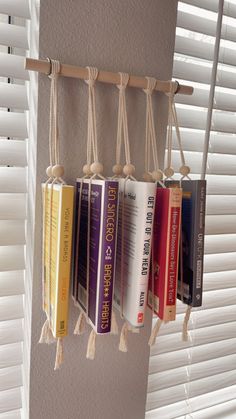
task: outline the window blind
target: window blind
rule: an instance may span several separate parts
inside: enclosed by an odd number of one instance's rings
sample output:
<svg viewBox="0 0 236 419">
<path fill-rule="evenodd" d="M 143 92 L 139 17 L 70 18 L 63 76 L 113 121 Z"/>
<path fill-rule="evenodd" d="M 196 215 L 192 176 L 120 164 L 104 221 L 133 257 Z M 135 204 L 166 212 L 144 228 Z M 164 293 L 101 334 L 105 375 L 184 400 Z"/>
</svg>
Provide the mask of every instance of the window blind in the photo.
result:
<svg viewBox="0 0 236 419">
<path fill-rule="evenodd" d="M 27 129 L 26 112 L 28 108 L 28 102 L 25 82 L 28 78 L 28 74 L 24 69 L 24 57 L 28 49 L 27 20 L 30 18 L 28 0 L 0 0 L 0 419 L 17 419 L 21 418 L 23 375 L 22 369 L 23 355 L 24 321 L 25 257 L 25 226 L 27 214 Z"/>
<path fill-rule="evenodd" d="M 150 355 L 148 387 L 146 410 L 146 419 L 182 419 L 187 418 L 204 419 L 216 417 L 226 419 L 234 418 L 236 409 L 236 183 L 236 66 L 236 0 L 224 1 L 224 11 L 213 109 L 207 170 L 206 234 L 205 241 L 203 306 L 198 309 L 193 309 L 189 323 L 190 337 L 189 342 L 183 342 L 181 334 L 184 315 L 186 307 L 178 301 L 176 322 L 170 323 L 163 326 Z M 176 96 L 176 104 L 181 134 L 187 164 L 191 167 L 192 179 L 200 178 L 211 76 L 213 61 L 218 5 L 218 0 L 186 0 L 178 3 L 178 8 L 173 78 L 194 86 L 194 93 L 191 97 Z M 180 164 L 177 139 L 174 135 L 174 147 L 173 166 L 177 172 Z"/>
</svg>

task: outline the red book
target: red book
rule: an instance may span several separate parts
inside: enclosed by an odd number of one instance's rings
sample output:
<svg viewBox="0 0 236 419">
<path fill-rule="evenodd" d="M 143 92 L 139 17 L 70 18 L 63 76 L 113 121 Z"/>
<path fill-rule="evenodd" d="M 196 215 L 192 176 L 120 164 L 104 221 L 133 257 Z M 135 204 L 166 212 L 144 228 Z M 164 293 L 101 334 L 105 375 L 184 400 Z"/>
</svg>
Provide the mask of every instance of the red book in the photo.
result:
<svg viewBox="0 0 236 419">
<path fill-rule="evenodd" d="M 161 188 L 157 187 L 154 223 L 154 230 L 152 255 L 149 281 L 148 306 L 153 309 L 160 319 L 166 321 L 175 320 L 176 314 L 177 281 L 178 275 L 179 240 L 180 236 L 181 211 L 182 195 L 182 189 L 178 188 Z"/>
</svg>

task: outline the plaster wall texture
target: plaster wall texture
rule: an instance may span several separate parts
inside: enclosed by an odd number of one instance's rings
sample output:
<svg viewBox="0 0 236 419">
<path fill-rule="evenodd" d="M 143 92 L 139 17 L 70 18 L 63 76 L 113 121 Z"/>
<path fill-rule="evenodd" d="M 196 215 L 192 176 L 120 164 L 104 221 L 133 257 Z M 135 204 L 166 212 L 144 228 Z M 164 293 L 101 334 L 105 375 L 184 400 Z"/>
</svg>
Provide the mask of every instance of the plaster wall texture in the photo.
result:
<svg viewBox="0 0 236 419">
<path fill-rule="evenodd" d="M 30 390 L 30 419 L 144 419 L 149 356 L 148 338 L 151 330 L 151 314 L 147 313 L 146 324 L 139 334 L 129 334 L 129 352 L 125 354 L 118 351 L 118 336 L 101 336 L 97 337 L 96 358 L 93 362 L 85 359 L 89 330 L 80 337 L 73 336 L 73 330 L 78 314 L 72 303 L 70 309 L 70 336 L 65 339 L 65 363 L 59 371 L 54 372 L 55 346 L 37 345 L 41 328 L 45 318 L 41 309 L 41 182 L 45 177 L 45 169 L 48 165 L 48 131 L 50 82 L 46 76 L 39 75 L 37 162 L 34 265 L 33 280 L 33 295 Z M 154 76 L 159 79 L 167 80 L 171 78 L 174 44 L 177 0 L 41 0 L 39 43 L 40 58 L 48 56 L 58 59 L 63 63 L 85 66 L 95 66 L 99 69 L 128 72 L 133 74 Z M 83 81 L 61 77 L 59 88 L 59 126 L 62 162 L 65 167 L 66 181 L 74 183 L 76 177 L 81 175 L 82 166 L 86 158 L 87 116 L 87 87 Z M 100 160 L 104 163 L 106 175 L 110 175 L 115 156 L 115 147 L 117 123 L 118 89 L 114 86 L 97 83 L 96 90 L 97 119 Z M 132 160 L 136 166 L 138 179 L 144 170 L 145 106 L 145 95 L 142 91 L 130 88 L 127 92 L 127 107 Z M 167 98 L 163 94 L 155 93 L 154 102 L 159 152 L 162 159 L 164 149 L 167 118 Z"/>
</svg>

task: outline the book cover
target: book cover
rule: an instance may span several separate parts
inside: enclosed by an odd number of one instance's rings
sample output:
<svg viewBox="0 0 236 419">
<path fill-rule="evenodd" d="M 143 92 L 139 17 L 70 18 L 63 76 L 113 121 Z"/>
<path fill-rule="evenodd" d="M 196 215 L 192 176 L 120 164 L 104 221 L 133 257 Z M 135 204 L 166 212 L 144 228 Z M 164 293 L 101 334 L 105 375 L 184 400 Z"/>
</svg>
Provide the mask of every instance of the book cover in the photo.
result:
<svg viewBox="0 0 236 419">
<path fill-rule="evenodd" d="M 72 235 L 73 215 L 74 187 L 66 185 L 47 185 L 46 192 L 44 183 L 42 186 L 45 199 L 44 205 L 45 217 L 45 228 L 44 247 L 45 251 L 44 264 L 44 293 L 45 309 L 50 319 L 52 332 L 55 338 L 67 336 L 68 327 L 68 306 L 71 266 Z M 50 293 L 50 308 L 48 305 L 48 293 Z"/>
<path fill-rule="evenodd" d="M 114 282 L 116 249 L 117 224 L 118 218 L 118 191 L 119 185 L 117 181 L 113 180 L 85 180 L 77 179 L 77 203 L 80 199 L 80 210 L 76 212 L 80 219 L 77 220 L 77 234 L 75 240 L 76 245 L 75 248 L 74 273 L 75 273 L 73 290 L 75 299 L 80 305 L 83 310 L 87 313 L 91 323 L 97 333 L 110 333 Z M 88 226 L 90 230 L 89 251 L 89 280 L 87 281 L 88 245 Z M 88 204 L 90 194 L 90 223 L 88 224 Z M 89 290 L 87 290 L 87 282 L 89 282 Z"/>
<path fill-rule="evenodd" d="M 157 187 L 155 212 L 154 223 L 154 230 L 152 254 L 152 261 L 149 279 L 148 306 L 153 309 L 160 319 L 166 321 L 170 321 L 175 320 L 176 314 L 177 283 L 178 271 L 179 242 L 180 232 L 181 205 L 182 197 L 182 192 L 180 188 L 172 188 L 172 189 Z"/>
<path fill-rule="evenodd" d="M 117 256 L 116 270 L 115 293 L 114 298 L 116 305 L 128 322 L 134 327 L 142 327 L 144 323 L 145 311 L 147 300 L 148 281 L 152 238 L 154 210 L 155 204 L 156 187 L 154 183 L 139 182 L 121 179 L 120 182 L 120 201 Z M 122 227 L 122 221 L 123 223 L 123 268 L 121 267 Z M 125 212 L 122 215 L 122 206 Z M 123 280 L 120 278 L 123 272 Z"/>
<path fill-rule="evenodd" d="M 202 306 L 202 293 L 203 271 L 204 243 L 205 219 L 206 186 L 206 180 L 182 180 L 181 185 L 183 190 L 182 213 L 182 248 L 180 252 L 180 264 L 182 264 L 179 269 L 178 288 L 178 298 L 185 303 L 194 307 Z M 181 278 L 181 269 L 182 271 L 182 281 Z"/>
</svg>

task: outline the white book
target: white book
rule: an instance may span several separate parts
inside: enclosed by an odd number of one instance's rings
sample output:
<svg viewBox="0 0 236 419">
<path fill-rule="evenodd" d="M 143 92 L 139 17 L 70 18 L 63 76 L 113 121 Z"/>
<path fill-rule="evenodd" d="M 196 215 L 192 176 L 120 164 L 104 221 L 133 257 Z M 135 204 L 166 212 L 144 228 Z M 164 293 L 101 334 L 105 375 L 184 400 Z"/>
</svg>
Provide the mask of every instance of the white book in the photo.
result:
<svg viewBox="0 0 236 419">
<path fill-rule="evenodd" d="M 117 252 L 116 273 L 114 299 L 116 305 L 126 320 L 134 327 L 142 327 L 144 323 L 145 310 L 147 301 L 147 297 L 149 273 L 152 238 L 154 211 L 155 203 L 156 187 L 155 183 L 140 182 L 121 179 L 120 184 L 119 216 Z M 122 246 L 123 247 L 123 259 L 122 257 Z M 122 212 L 122 202 L 124 210 Z M 123 271 L 123 281 L 121 277 Z M 123 269 L 121 266 L 123 260 Z"/>
</svg>

